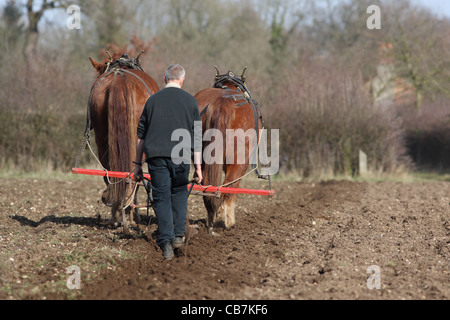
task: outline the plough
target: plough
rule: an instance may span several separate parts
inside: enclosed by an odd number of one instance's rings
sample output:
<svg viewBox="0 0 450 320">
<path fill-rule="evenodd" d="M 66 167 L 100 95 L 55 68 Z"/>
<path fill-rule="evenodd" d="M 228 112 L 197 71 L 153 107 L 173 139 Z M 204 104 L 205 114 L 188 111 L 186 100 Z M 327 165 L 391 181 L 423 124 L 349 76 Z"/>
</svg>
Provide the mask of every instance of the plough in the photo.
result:
<svg viewBox="0 0 450 320">
<path fill-rule="evenodd" d="M 233 188 L 225 187 L 209 186 L 205 186 L 194 184 L 190 184 L 186 187 L 191 191 L 195 191 L 199 193 L 194 193 L 194 195 L 209 196 L 217 196 L 221 194 L 245 194 L 250 195 L 269 196 L 273 196 L 276 192 L 273 190 L 259 190 L 255 189 Z M 119 172 L 100 170 L 94 170 L 77 168 L 73 168 L 72 171 L 73 174 L 85 175 L 98 176 L 123 179 L 130 178 L 134 178 L 133 173 Z M 144 174 L 144 178 L 150 181 L 151 179 L 150 174 Z"/>
</svg>

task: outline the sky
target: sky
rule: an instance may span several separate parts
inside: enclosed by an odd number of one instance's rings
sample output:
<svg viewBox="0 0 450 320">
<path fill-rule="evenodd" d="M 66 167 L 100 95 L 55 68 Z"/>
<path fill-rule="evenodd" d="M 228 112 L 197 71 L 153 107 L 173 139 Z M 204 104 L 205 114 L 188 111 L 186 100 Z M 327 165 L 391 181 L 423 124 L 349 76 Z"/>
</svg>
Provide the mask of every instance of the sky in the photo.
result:
<svg viewBox="0 0 450 320">
<path fill-rule="evenodd" d="M 420 5 L 430 9 L 433 12 L 439 16 L 445 16 L 450 18 L 450 0 L 410 0 L 412 3 Z M 58 20 L 60 19 L 65 20 L 68 15 L 61 11 L 59 12 L 55 12 L 48 14 L 46 18 L 50 20 L 56 19 Z M 7 1 L 8 0 L 0 0 L 0 8 L 3 8 Z M 22 0 L 18 0 L 19 4 Z M 35 2 L 38 4 L 40 1 Z"/>
<path fill-rule="evenodd" d="M 412 0 L 413 3 L 421 5 L 430 9 L 436 14 L 438 15 L 450 17 L 450 0 Z"/>
</svg>

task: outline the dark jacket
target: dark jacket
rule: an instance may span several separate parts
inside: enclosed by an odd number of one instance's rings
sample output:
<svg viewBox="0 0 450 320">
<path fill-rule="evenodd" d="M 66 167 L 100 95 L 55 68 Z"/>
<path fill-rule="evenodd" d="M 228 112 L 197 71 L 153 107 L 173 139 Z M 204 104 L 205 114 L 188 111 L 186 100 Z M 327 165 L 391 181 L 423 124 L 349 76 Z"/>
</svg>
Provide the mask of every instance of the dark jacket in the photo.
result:
<svg viewBox="0 0 450 320">
<path fill-rule="evenodd" d="M 194 137 L 194 121 L 201 121 L 196 99 L 190 94 L 180 88 L 169 87 L 158 92 L 149 98 L 145 106 L 138 125 L 137 134 L 138 138 L 144 141 L 144 152 L 147 158 L 169 157 L 173 156 L 172 152 L 177 145 L 179 146 L 182 139 L 176 136 L 177 141 L 172 141 L 172 135 L 176 129 L 183 129 L 190 133 L 190 141 L 185 141 L 184 142 L 186 147 L 182 149 L 184 157 L 173 157 L 179 160 L 190 161 L 191 157 L 191 152 L 194 151 L 194 141 L 196 147 L 195 151 L 201 151 L 201 145 L 202 141 L 201 134 L 201 124 L 197 123 L 200 127 L 200 136 Z M 197 139 L 196 143 L 193 138 Z M 189 142 L 189 146 L 185 144 Z"/>
</svg>

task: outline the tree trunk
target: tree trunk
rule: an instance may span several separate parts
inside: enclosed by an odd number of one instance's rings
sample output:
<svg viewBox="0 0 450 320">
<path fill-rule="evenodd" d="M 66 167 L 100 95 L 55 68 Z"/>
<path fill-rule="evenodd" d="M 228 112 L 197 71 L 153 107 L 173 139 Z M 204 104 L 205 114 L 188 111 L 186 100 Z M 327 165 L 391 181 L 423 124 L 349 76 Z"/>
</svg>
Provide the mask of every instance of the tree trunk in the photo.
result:
<svg viewBox="0 0 450 320">
<path fill-rule="evenodd" d="M 23 50 L 23 53 L 27 70 L 27 78 L 33 74 L 34 63 L 33 62 L 36 56 L 37 52 L 37 48 L 39 35 L 38 28 L 38 24 L 43 15 L 44 11 L 44 6 L 37 12 L 33 12 L 33 0 L 28 0 L 27 4 L 27 8 L 28 26 L 26 30 L 25 39 Z"/>
<path fill-rule="evenodd" d="M 27 70 L 27 75 L 32 75 L 35 70 L 35 64 L 33 63 L 37 54 L 37 47 L 39 36 L 38 32 L 36 31 L 27 30 L 24 44 L 23 53 Z"/>
<path fill-rule="evenodd" d="M 416 89 L 416 103 L 415 101 L 416 108 L 417 110 L 421 109 L 423 102 L 423 94 L 422 89 Z"/>
</svg>

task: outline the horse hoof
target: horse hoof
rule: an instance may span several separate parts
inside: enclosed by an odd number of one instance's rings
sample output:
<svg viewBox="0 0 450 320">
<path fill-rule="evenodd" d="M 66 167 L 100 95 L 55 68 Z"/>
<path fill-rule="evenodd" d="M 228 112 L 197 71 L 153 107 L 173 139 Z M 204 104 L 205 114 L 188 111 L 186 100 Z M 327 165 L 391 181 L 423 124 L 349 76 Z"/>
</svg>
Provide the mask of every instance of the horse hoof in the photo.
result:
<svg viewBox="0 0 450 320">
<path fill-rule="evenodd" d="M 221 234 L 217 232 L 213 231 L 210 232 L 210 233 L 212 237 L 221 237 Z"/>
<path fill-rule="evenodd" d="M 130 221 L 129 224 L 131 227 L 136 227 L 137 225 L 138 224 L 134 221 Z"/>
<path fill-rule="evenodd" d="M 229 226 L 225 226 L 225 229 L 228 231 L 234 228 L 235 224 Z"/>
<path fill-rule="evenodd" d="M 141 219 L 140 215 L 135 215 L 134 217 L 134 221 L 137 225 L 138 224 L 142 223 L 142 219 Z"/>
</svg>

